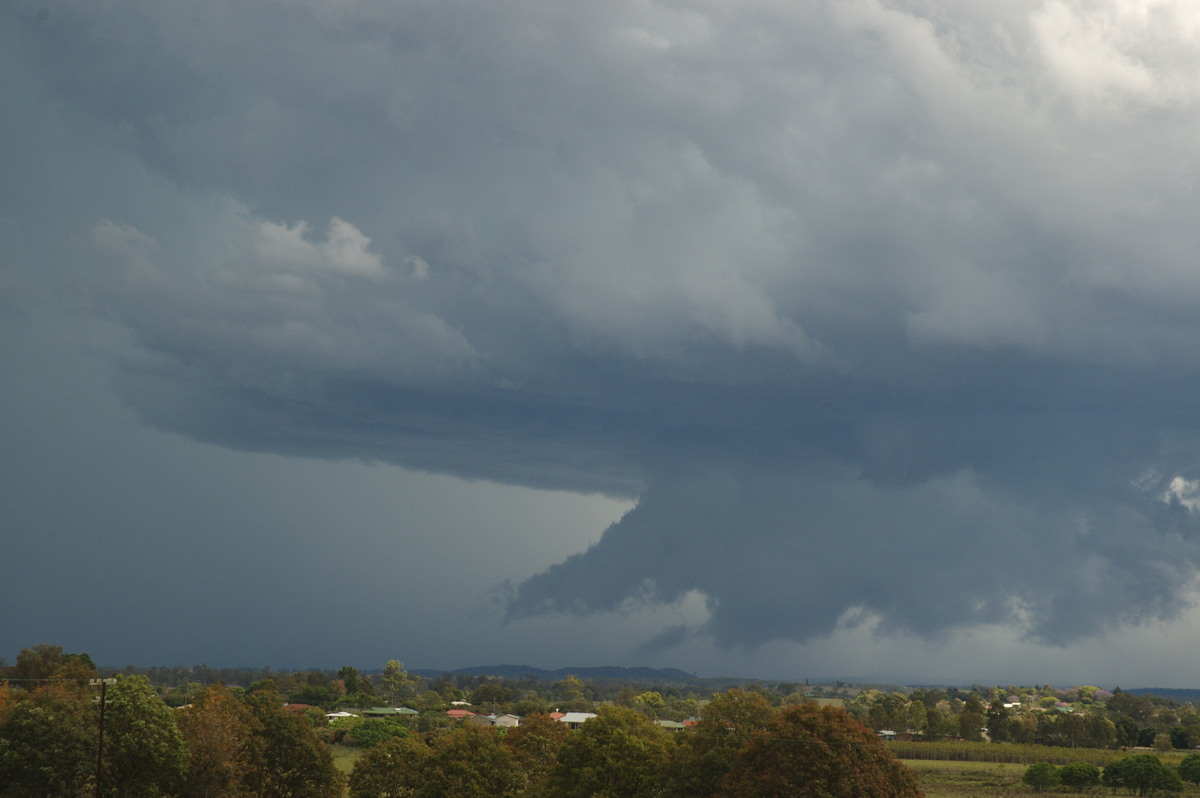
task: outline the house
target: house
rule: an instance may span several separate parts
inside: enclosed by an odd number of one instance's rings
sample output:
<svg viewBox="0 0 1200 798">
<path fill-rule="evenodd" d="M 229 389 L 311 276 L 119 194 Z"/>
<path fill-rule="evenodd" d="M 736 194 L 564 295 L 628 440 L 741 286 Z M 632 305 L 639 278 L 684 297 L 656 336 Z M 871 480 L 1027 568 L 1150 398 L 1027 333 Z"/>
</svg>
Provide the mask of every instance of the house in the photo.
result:
<svg viewBox="0 0 1200 798">
<path fill-rule="evenodd" d="M 375 707 L 361 711 L 362 716 L 368 718 L 394 718 L 398 717 L 402 719 L 418 715 L 420 713 L 413 709 L 405 707 Z"/>
<path fill-rule="evenodd" d="M 447 710 L 446 714 L 451 718 L 455 720 L 461 720 L 474 717 L 476 713 L 463 709 L 453 709 Z"/>
<path fill-rule="evenodd" d="M 596 713 L 582 712 L 567 712 L 556 720 L 567 724 L 570 729 L 578 729 L 583 723 L 592 718 L 597 717 Z"/>
<path fill-rule="evenodd" d="M 686 728 L 685 723 L 669 720 L 656 720 L 654 723 L 665 730 L 671 732 L 677 732 Z"/>
</svg>

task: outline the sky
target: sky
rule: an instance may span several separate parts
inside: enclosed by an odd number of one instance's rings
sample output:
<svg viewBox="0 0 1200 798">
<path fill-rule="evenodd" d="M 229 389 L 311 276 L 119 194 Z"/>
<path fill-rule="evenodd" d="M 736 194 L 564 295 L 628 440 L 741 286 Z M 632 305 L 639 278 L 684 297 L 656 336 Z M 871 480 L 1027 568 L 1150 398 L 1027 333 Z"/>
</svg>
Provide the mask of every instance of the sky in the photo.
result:
<svg viewBox="0 0 1200 798">
<path fill-rule="evenodd" d="M 1196 687 L 1194 642 L 1200 629 L 1200 11 L 1188 0 L 776 0 L 571 3 L 480 0 L 10 0 L 0 11 L 0 654 L 48 642 L 108 664 L 376 668 L 395 657 L 411 667 L 649 665 L 713 676 Z"/>
</svg>

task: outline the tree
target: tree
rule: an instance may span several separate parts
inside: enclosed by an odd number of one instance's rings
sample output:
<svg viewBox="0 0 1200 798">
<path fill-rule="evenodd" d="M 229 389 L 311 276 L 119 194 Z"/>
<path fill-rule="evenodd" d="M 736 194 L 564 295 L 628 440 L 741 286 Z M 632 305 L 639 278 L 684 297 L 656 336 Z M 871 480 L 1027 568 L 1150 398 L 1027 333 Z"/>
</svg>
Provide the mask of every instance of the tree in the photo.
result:
<svg viewBox="0 0 1200 798">
<path fill-rule="evenodd" d="M 787 708 L 772 721 L 766 730 L 755 732 L 741 749 L 723 783 L 720 795 L 730 798 L 765 798 L 769 796 L 794 795 L 809 798 L 919 798 L 921 794 L 914 774 L 897 760 L 876 735 L 841 709 L 804 704 Z"/>
<path fill-rule="evenodd" d="M 1022 781 L 1038 792 L 1057 786 L 1060 782 L 1060 773 L 1054 765 L 1048 762 L 1038 762 L 1029 766 L 1022 777 Z"/>
<path fill-rule="evenodd" d="M 1002 699 L 996 699 L 990 704 L 987 714 L 988 737 L 994 742 L 1007 742 L 1010 738 L 1010 728 L 1009 711 L 1005 708 Z"/>
<path fill-rule="evenodd" d="M 369 748 L 380 744 L 391 738 L 408 736 L 409 732 L 403 721 L 377 718 L 368 718 L 355 725 L 346 736 L 346 741 L 358 747 Z"/>
<path fill-rule="evenodd" d="M 964 710 L 959 718 L 959 734 L 964 740 L 971 741 L 980 741 L 982 738 L 981 732 L 985 722 L 985 717 L 982 712 L 969 710 Z"/>
<path fill-rule="evenodd" d="M 1193 784 L 1200 784 L 1200 753 L 1194 753 L 1186 756 L 1178 765 L 1178 772 L 1182 779 Z"/>
<path fill-rule="evenodd" d="M 261 728 L 255 737 L 249 781 L 253 793 L 261 798 L 338 798 L 341 794 L 341 776 L 334 766 L 329 749 L 317 738 L 314 730 L 305 719 L 287 712 L 278 693 L 268 689 L 261 689 L 246 696 L 246 704 Z"/>
<path fill-rule="evenodd" d="M 16 702 L 15 694 L 9 687 L 7 681 L 0 681 L 0 724 L 3 723 L 9 711 Z"/>
<path fill-rule="evenodd" d="M 531 782 L 537 782 L 541 780 L 557 760 L 558 753 L 570 732 L 566 725 L 556 720 L 547 714 L 542 713 L 526 716 L 519 726 L 509 729 L 503 739 L 503 744 L 512 749 L 523 766 Z"/>
<path fill-rule="evenodd" d="M 393 659 L 387 662 L 380 674 L 380 683 L 384 696 L 389 703 L 393 705 L 401 701 L 406 694 L 407 688 L 412 684 L 412 680 L 400 661 Z"/>
<path fill-rule="evenodd" d="M 662 781 L 658 766 L 666 759 L 672 743 L 667 733 L 636 710 L 607 704 L 598 708 L 598 716 L 587 721 L 567 738 L 547 779 L 548 793 L 563 798 L 625 798 L 653 794 L 653 788 Z"/>
<path fill-rule="evenodd" d="M 666 706 L 666 702 L 661 694 L 656 691 L 648 691 L 640 694 L 633 700 L 636 707 L 644 710 L 652 716 L 657 718 L 659 714 Z"/>
<path fill-rule="evenodd" d="M 159 697 L 145 676 L 124 676 L 108 689 L 105 711 L 104 784 L 106 794 L 120 798 L 149 798 L 174 791 L 182 783 L 186 762 L 185 745 L 173 712 Z"/>
<path fill-rule="evenodd" d="M 96 676 L 95 665 L 90 656 L 84 653 L 78 654 L 66 653 L 60 645 L 39 644 L 32 647 L 22 649 L 18 655 L 15 664 L 10 670 L 10 678 L 26 689 L 31 689 L 52 678 L 87 679 Z"/>
<path fill-rule="evenodd" d="M 355 764 L 349 778 L 349 798 L 404 798 L 415 797 L 421 784 L 424 761 L 431 755 L 428 745 L 413 737 L 391 739 L 367 751 Z"/>
<path fill-rule="evenodd" d="M 1101 774 L 1099 768 L 1088 762 L 1073 762 L 1059 768 L 1058 774 L 1062 784 L 1077 790 L 1081 790 L 1101 784 Z"/>
<path fill-rule="evenodd" d="M 514 752 L 500 744 L 496 731 L 490 728 L 468 725 L 456 729 L 436 740 L 432 755 L 422 760 L 421 785 L 417 792 L 418 798 L 443 798 L 449 796 L 468 798 L 488 798 L 499 795 L 513 795 L 522 791 L 526 782 L 525 775 Z"/>
<path fill-rule="evenodd" d="M 51 683 L 37 689 L 28 697 L 16 703 L 0 725 L 0 795 L 4 798 L 40 798 L 45 795 L 60 798 L 82 798 L 91 794 L 96 761 L 98 716 L 91 692 L 56 683 Z"/>
<path fill-rule="evenodd" d="M 714 696 L 704 708 L 699 723 L 692 731 L 682 736 L 667 765 L 666 792 L 679 798 L 691 798 L 715 795 L 725 775 L 731 768 L 739 750 L 753 732 L 765 730 L 778 711 L 760 694 L 738 689 L 731 689 L 725 693 Z"/>
<path fill-rule="evenodd" d="M 1164 765 L 1155 755 L 1146 753 L 1134 755 L 1115 761 L 1103 769 L 1102 784 L 1114 788 L 1124 788 L 1140 796 L 1154 795 L 1161 791 L 1177 792 L 1182 790 L 1182 780 L 1176 771 Z"/>
<path fill-rule="evenodd" d="M 254 738 L 261 727 L 246 706 L 221 684 L 213 684 L 194 695 L 192 705 L 181 712 L 179 723 L 188 751 L 187 769 L 183 794 L 188 798 L 248 798 L 253 794 L 249 786 L 250 773 L 253 766 Z"/>
</svg>

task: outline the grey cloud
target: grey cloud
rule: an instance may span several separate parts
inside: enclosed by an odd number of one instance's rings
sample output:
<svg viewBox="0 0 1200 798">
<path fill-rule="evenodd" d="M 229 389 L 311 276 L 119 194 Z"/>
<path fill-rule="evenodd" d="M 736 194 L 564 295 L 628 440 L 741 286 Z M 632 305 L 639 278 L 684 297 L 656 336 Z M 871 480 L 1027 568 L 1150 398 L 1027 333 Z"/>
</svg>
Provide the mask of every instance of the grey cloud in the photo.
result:
<svg viewBox="0 0 1200 798">
<path fill-rule="evenodd" d="M 928 636 L 976 623 L 1013 623 L 1046 640 L 1178 612 L 1198 559 L 1192 507 L 1167 495 L 1171 482 L 1196 473 L 1196 321 L 1194 123 L 1200 86 L 1188 72 L 1188 42 L 1175 35 L 1182 4 L 1129 28 L 1094 25 L 1079 3 L 1015 3 L 984 11 L 865 1 L 724 7 L 609 4 L 588 10 L 479 4 L 213 3 L 187 10 L 154 3 L 64 4 L 45 20 L 16 10 L 29 60 L 45 72 L 45 90 L 85 114 L 136 157 L 187 190 L 232 196 L 242 210 L 213 223 L 214 254 L 181 253 L 121 218 L 95 227 L 96 246 L 110 262 L 94 296 L 133 341 L 120 378 L 125 397 L 149 422 L 228 446 L 322 457 L 352 457 L 511 482 L 640 497 L 639 504 L 592 548 L 513 588 L 510 614 L 598 612 L 704 594 L 711 614 L 702 631 L 726 645 L 815 637 L 858 619 Z"/>
</svg>

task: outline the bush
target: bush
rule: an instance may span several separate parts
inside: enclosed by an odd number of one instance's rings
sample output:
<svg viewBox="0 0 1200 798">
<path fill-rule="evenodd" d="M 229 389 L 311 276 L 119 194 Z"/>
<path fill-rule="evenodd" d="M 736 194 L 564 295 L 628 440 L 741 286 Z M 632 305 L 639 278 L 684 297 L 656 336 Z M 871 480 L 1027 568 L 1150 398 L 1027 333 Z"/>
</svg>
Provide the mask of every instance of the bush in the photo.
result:
<svg viewBox="0 0 1200 798">
<path fill-rule="evenodd" d="M 1181 792 L 1183 785 L 1179 773 L 1164 764 L 1154 754 L 1137 754 L 1117 761 L 1106 767 L 1103 772 L 1102 781 L 1104 785 L 1114 788 L 1125 788 L 1139 795 L 1154 794 L 1159 791 Z"/>
<path fill-rule="evenodd" d="M 1100 770 L 1095 765 L 1085 762 L 1072 762 L 1059 769 L 1059 777 L 1063 785 L 1074 788 L 1083 788 L 1100 785 L 1101 781 Z"/>
<path fill-rule="evenodd" d="M 375 718 L 371 718 L 363 721 L 355 726 L 346 736 L 346 741 L 358 747 L 371 748 L 395 737 L 407 737 L 409 733 L 406 727 L 400 722 Z"/>
<path fill-rule="evenodd" d="M 1058 769 L 1053 765 L 1047 762 L 1039 762 L 1033 764 L 1027 769 L 1022 778 L 1023 782 L 1038 791 L 1057 786 L 1060 782 L 1060 775 Z"/>
<path fill-rule="evenodd" d="M 1183 780 L 1200 785 L 1200 752 L 1187 755 L 1179 764 L 1178 769 L 1179 774 Z"/>
</svg>

